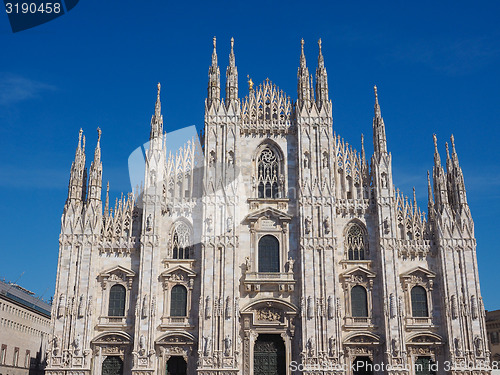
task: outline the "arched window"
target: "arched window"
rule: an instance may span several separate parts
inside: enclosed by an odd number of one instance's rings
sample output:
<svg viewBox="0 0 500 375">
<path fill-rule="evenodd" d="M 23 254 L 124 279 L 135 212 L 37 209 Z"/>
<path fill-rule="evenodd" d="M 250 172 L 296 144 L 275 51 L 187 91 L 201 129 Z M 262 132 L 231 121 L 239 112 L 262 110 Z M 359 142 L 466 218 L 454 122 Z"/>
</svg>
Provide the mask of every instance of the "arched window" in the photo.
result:
<svg viewBox="0 0 500 375">
<path fill-rule="evenodd" d="M 173 255 L 172 255 L 174 259 L 190 259 L 191 246 L 190 229 L 184 222 L 180 222 L 176 227 L 173 233 Z"/>
<path fill-rule="evenodd" d="M 411 290 L 412 317 L 428 317 L 428 313 L 427 294 L 426 290 L 421 286 L 416 285 Z"/>
<path fill-rule="evenodd" d="M 117 284 L 111 287 L 109 295 L 109 303 L 108 316 L 125 316 L 125 310 L 126 290 L 124 286 Z"/>
<path fill-rule="evenodd" d="M 368 317 L 367 298 L 367 294 L 366 290 L 363 286 L 357 285 L 351 289 L 351 307 L 352 317 Z"/>
<path fill-rule="evenodd" d="M 267 147 L 260 152 L 257 163 L 258 195 L 259 198 L 279 198 L 280 196 L 279 192 L 280 174 L 280 162 L 278 157 L 274 151 L 271 148 Z"/>
<path fill-rule="evenodd" d="M 172 289 L 171 293 L 170 316 L 183 316 L 183 317 L 187 316 L 187 290 L 184 286 L 180 285 L 175 285 Z"/>
<path fill-rule="evenodd" d="M 346 247 L 348 254 L 348 260 L 365 260 L 365 239 L 363 230 L 360 225 L 354 223 L 350 225 L 350 226 L 347 232 L 346 243 Z"/>
<path fill-rule="evenodd" d="M 266 235 L 261 238 L 258 245 L 258 266 L 259 272 L 280 272 L 280 260 L 279 262 L 280 255 L 279 246 L 279 242 L 277 238 L 271 235 Z"/>
</svg>

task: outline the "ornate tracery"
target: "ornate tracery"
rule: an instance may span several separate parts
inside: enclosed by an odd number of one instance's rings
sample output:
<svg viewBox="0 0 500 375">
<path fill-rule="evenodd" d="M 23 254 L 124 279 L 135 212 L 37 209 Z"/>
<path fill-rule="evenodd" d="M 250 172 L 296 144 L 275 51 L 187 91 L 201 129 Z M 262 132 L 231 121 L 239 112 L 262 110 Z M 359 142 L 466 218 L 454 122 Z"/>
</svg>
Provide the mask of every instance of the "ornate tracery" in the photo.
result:
<svg viewBox="0 0 500 375">
<path fill-rule="evenodd" d="M 191 239 L 191 231 L 187 224 L 183 222 L 179 222 L 176 226 L 173 233 L 172 242 L 172 258 L 177 259 L 190 259 L 191 257 L 192 242 Z"/>
<path fill-rule="evenodd" d="M 257 163 L 258 195 L 259 198 L 280 198 L 280 193 L 279 185 L 280 183 L 280 162 L 278 157 L 274 151 L 271 148 L 267 147 L 263 149 L 259 155 Z"/>
</svg>

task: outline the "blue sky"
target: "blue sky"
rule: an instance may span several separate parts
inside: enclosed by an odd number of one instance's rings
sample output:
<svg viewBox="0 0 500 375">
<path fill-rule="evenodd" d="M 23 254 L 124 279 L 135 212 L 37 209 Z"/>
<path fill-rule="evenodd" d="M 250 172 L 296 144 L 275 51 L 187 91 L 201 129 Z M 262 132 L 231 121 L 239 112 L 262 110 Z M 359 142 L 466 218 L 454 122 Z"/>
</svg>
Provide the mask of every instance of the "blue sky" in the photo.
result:
<svg viewBox="0 0 500 375">
<path fill-rule="evenodd" d="M 130 153 L 147 140 L 158 80 L 162 85 L 162 105 L 166 132 L 191 125 L 202 126 L 213 35 L 217 36 L 221 76 L 225 76 L 231 36 L 235 38 L 235 50 L 240 79 L 240 95 L 246 95 L 246 74 L 257 83 L 269 78 L 290 96 L 296 99 L 296 80 L 301 38 L 306 39 L 305 49 L 309 70 L 314 73 L 317 62 L 317 39 L 321 37 L 333 103 L 335 131 L 359 149 L 361 132 L 365 134 L 367 153 L 372 151 L 373 84 L 377 84 L 388 136 L 388 148 L 393 154 L 394 184 L 410 196 L 414 185 L 420 206 L 427 209 L 426 171 L 433 166 L 433 133 L 437 134 L 441 155 L 444 159 L 444 143 L 454 134 L 475 225 L 482 292 L 487 310 L 500 309 L 500 301 L 496 287 L 500 254 L 497 243 L 500 202 L 499 126 L 500 104 L 500 3 L 493 1 L 422 1 L 418 2 L 396 1 L 254 1 L 250 2 L 108 1 L 82 0 L 71 12 L 47 24 L 15 34 L 11 32 L 6 15 L 0 16 L 0 38 L 2 49 L 0 69 L 0 191 L 3 197 L 3 212 L 0 216 L 1 252 L 0 277 L 15 281 L 24 272 L 18 283 L 48 299 L 53 294 L 57 262 L 60 219 L 67 192 L 68 177 L 80 126 L 87 135 L 88 164 L 97 138 L 96 127 L 101 126 L 104 181 L 110 180 L 112 199 L 129 190 L 127 160 Z"/>
</svg>

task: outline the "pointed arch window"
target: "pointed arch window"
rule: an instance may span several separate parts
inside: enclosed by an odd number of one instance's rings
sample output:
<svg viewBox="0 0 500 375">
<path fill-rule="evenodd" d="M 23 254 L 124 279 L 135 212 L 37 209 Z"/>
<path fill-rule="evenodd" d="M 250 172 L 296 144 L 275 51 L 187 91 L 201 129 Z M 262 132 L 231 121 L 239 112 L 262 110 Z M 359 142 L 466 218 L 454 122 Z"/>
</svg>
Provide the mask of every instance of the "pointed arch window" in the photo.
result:
<svg viewBox="0 0 500 375">
<path fill-rule="evenodd" d="M 364 287 L 360 285 L 355 285 L 351 290 L 351 309 L 352 317 L 368 317 L 367 298 L 367 293 Z"/>
<path fill-rule="evenodd" d="M 428 317 L 428 311 L 427 294 L 426 289 L 421 286 L 416 285 L 411 290 L 412 317 Z"/>
<path fill-rule="evenodd" d="M 187 313 L 187 290 L 184 286 L 180 285 L 176 285 L 172 288 L 171 295 L 170 312 L 170 316 L 186 317 Z"/>
<path fill-rule="evenodd" d="M 280 161 L 278 155 L 270 147 L 266 147 L 259 154 L 257 162 L 257 168 L 258 198 L 280 198 L 280 190 L 279 186 L 280 182 Z"/>
<path fill-rule="evenodd" d="M 280 272 L 280 264 L 279 260 L 280 256 L 279 241 L 275 236 L 269 235 L 264 235 L 260 240 L 258 246 L 258 266 L 259 272 Z"/>
<path fill-rule="evenodd" d="M 175 259 L 190 259 L 191 253 L 191 233 L 190 229 L 186 223 L 180 222 L 175 228 L 173 235 L 173 239 L 172 246 L 173 244 L 172 253 L 172 257 Z"/>
<path fill-rule="evenodd" d="M 346 239 L 346 247 L 348 255 L 348 260 L 365 260 L 365 236 L 363 228 L 359 225 L 353 222 L 348 229 Z"/>
<path fill-rule="evenodd" d="M 125 316 L 125 310 L 126 290 L 124 286 L 117 284 L 111 287 L 109 295 L 109 303 L 108 316 Z"/>
</svg>

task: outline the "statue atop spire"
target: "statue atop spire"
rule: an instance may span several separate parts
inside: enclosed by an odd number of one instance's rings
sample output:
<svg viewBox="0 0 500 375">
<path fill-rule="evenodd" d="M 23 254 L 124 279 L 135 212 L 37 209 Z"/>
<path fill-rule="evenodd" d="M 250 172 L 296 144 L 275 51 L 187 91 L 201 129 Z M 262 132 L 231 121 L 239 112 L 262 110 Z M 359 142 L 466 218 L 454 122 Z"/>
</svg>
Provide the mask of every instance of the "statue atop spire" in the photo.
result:
<svg viewBox="0 0 500 375">
<path fill-rule="evenodd" d="M 231 48 L 229 56 L 229 65 L 226 71 L 226 106 L 229 106 L 231 102 L 234 102 L 238 100 L 238 74 L 237 69 L 235 64 L 234 45 L 234 38 L 231 38 L 231 45 L 230 43 Z"/>
</svg>

